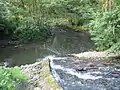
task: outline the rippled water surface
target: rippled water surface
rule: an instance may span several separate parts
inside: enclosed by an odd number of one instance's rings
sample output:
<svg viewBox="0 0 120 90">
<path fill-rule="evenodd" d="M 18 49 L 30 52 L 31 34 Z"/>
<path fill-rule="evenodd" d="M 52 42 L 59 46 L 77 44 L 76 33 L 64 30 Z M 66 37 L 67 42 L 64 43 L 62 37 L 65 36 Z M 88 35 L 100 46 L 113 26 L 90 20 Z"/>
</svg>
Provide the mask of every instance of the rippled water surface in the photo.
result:
<svg viewBox="0 0 120 90">
<path fill-rule="evenodd" d="M 76 64 L 74 58 L 69 56 L 70 57 L 58 57 L 50 58 L 51 62 L 51 67 L 53 72 L 57 72 L 52 74 L 56 80 L 59 84 L 61 86 L 65 89 L 63 90 L 120 90 L 120 63 L 115 62 L 115 60 L 111 60 L 111 62 L 107 62 L 110 60 L 105 60 L 99 61 L 91 59 L 88 61 L 83 61 L 79 63 L 78 61 Z M 95 65 L 90 65 L 91 63 Z"/>
</svg>

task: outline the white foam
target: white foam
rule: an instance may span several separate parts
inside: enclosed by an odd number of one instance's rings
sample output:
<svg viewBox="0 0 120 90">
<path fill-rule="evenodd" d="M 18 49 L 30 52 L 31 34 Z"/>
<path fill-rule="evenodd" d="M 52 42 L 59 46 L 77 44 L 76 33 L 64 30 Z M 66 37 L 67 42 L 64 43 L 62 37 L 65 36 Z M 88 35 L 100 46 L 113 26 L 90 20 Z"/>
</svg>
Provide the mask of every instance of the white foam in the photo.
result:
<svg viewBox="0 0 120 90">
<path fill-rule="evenodd" d="M 82 74 L 84 73 L 79 73 L 71 71 L 70 72 L 66 72 L 72 75 L 74 75 L 78 77 L 78 78 L 85 79 L 85 80 L 88 79 L 96 80 L 97 79 L 102 78 L 102 76 L 95 76 L 88 74 L 90 73 L 86 73 Z"/>
<path fill-rule="evenodd" d="M 95 72 L 90 72 L 90 74 L 102 74 L 102 72 L 98 71 L 93 71 Z"/>
<path fill-rule="evenodd" d="M 67 59 L 67 57 L 54 57 L 56 58 L 52 58 L 55 60 Z"/>
<path fill-rule="evenodd" d="M 46 57 L 42 59 L 44 60 L 48 60 L 48 59 L 52 60 L 56 60 L 67 59 L 67 57 L 56 57 L 53 55 L 48 55 L 50 56 L 46 56 Z"/>
<path fill-rule="evenodd" d="M 65 68 L 60 65 L 56 65 L 52 64 L 52 68 L 57 69 L 59 69 L 65 72 L 66 73 L 76 76 L 79 78 L 83 79 L 87 80 L 85 79 L 90 79 L 95 80 L 101 78 L 103 77 L 101 76 L 95 76 L 91 75 L 92 73 L 92 72 L 90 73 L 91 72 L 85 73 L 80 73 L 79 71 L 79 74 L 76 70 L 68 68 Z M 93 72 L 94 73 L 98 73 L 99 74 L 101 72 Z"/>
<path fill-rule="evenodd" d="M 53 61 L 56 60 L 63 59 L 67 59 L 67 57 L 58 57 L 52 56 L 48 56 L 45 58 L 43 59 L 46 60 L 50 59 L 50 62 L 51 68 L 56 70 L 57 69 L 64 71 L 64 72 L 78 77 L 78 78 L 85 79 L 85 80 L 88 79 L 96 80 L 97 79 L 102 78 L 102 76 L 96 76 L 90 75 L 94 73 L 97 74 L 101 73 L 99 72 L 92 72 L 84 73 L 78 72 L 74 69 L 66 68 L 60 65 L 55 65 Z"/>
<path fill-rule="evenodd" d="M 50 56 L 46 56 L 46 57 L 42 59 L 44 60 L 48 60 L 48 59 L 52 60 L 56 57 L 53 55 L 48 55 Z"/>
</svg>

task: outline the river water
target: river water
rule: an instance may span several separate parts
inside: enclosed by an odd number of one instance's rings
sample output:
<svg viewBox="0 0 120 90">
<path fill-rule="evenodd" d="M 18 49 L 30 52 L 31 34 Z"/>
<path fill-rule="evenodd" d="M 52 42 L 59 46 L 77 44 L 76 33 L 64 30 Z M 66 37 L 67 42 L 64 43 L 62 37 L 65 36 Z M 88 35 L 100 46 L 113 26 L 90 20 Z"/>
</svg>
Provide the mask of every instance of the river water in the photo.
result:
<svg viewBox="0 0 120 90">
<path fill-rule="evenodd" d="M 105 60 L 101 61 L 100 59 L 95 59 L 83 60 L 79 62 L 76 62 L 74 57 L 71 55 L 69 54 L 77 53 L 75 54 L 88 51 L 91 51 L 95 49 L 95 47 L 93 43 L 90 39 L 90 35 L 86 32 L 75 32 L 71 30 L 65 29 L 59 29 L 57 32 L 55 29 L 53 36 L 49 38 L 45 43 L 37 42 L 29 44 L 23 44 L 15 46 L 9 46 L 5 48 L 0 48 L 0 58 L 1 62 L 4 61 L 8 62 L 12 65 L 18 65 L 31 64 L 37 61 L 44 60 L 50 60 L 50 64 L 51 72 L 57 83 L 65 90 L 120 90 L 120 61 L 119 59 L 113 60 Z"/>
<path fill-rule="evenodd" d="M 50 59 L 51 71 L 55 79 L 61 87 L 63 87 L 64 90 L 120 90 L 120 61 L 118 60 L 104 60 L 100 61 L 100 59 L 89 59 L 89 62 L 87 59 L 87 61 L 85 60 L 75 63 L 74 57 L 70 56 L 56 57 L 57 56 L 49 56 L 48 58 Z M 92 64 L 92 65 L 89 64 L 93 63 Z"/>
<path fill-rule="evenodd" d="M 52 32 L 55 34 L 51 37 L 45 42 L 38 42 L 26 44 L 24 44 L 13 46 L 8 46 L 5 48 L 0 48 L 0 61 L 5 61 L 10 63 L 14 65 L 18 65 L 31 64 L 41 59 L 47 57 L 45 56 L 54 55 L 61 55 L 74 53 L 78 53 L 86 51 L 93 50 L 94 48 L 94 46 L 90 39 L 89 34 L 86 32 L 75 32 L 71 30 L 65 29 L 64 30 L 54 31 Z"/>
</svg>

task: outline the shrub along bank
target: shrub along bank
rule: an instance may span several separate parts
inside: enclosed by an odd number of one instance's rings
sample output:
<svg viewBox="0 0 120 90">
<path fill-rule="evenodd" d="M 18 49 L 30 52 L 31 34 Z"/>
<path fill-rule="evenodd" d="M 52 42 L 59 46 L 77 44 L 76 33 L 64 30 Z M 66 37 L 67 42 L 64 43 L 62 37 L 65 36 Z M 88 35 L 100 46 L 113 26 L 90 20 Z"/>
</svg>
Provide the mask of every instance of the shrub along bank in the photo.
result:
<svg viewBox="0 0 120 90">
<path fill-rule="evenodd" d="M 119 5 L 120 3 L 117 3 L 117 0 L 114 1 L 115 0 L 112 0 L 111 4 L 112 2 L 111 7 L 109 4 L 109 8 L 107 7 L 103 7 L 105 8 L 104 12 L 103 10 L 100 10 L 93 14 L 94 19 L 90 21 L 89 25 L 89 29 L 92 36 L 92 40 L 94 41 L 98 51 L 102 51 L 107 50 L 111 52 L 119 52 L 120 48 L 120 7 Z M 107 0 L 110 1 L 111 1 L 111 0 Z"/>
<path fill-rule="evenodd" d="M 17 90 L 17 88 L 18 84 L 19 84 L 28 80 L 29 79 L 26 74 L 23 73 L 20 69 L 21 68 L 16 67 L 12 68 L 0 67 L 0 90 Z"/>
<path fill-rule="evenodd" d="M 21 1 L 19 0 L 18 1 L 14 0 L 0 0 L 0 39 L 4 39 L 4 38 L 8 37 L 14 40 L 30 41 L 33 40 L 41 40 L 43 41 L 47 39 L 50 35 L 50 31 L 49 30 L 50 28 L 47 23 L 45 23 L 43 19 L 39 16 L 31 14 L 28 10 L 28 7 L 27 6 L 23 8 L 21 5 Z"/>
</svg>

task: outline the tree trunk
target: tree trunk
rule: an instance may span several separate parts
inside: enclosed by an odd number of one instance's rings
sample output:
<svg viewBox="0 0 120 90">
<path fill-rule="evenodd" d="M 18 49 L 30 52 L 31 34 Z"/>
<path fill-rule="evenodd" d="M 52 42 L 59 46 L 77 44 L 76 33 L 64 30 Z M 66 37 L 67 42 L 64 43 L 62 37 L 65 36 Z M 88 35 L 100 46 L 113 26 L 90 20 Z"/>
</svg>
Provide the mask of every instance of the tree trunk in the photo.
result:
<svg viewBox="0 0 120 90">
<path fill-rule="evenodd" d="M 104 11 L 107 11 L 112 10 L 112 9 L 114 5 L 114 0 L 103 0 L 103 7 Z"/>
</svg>

